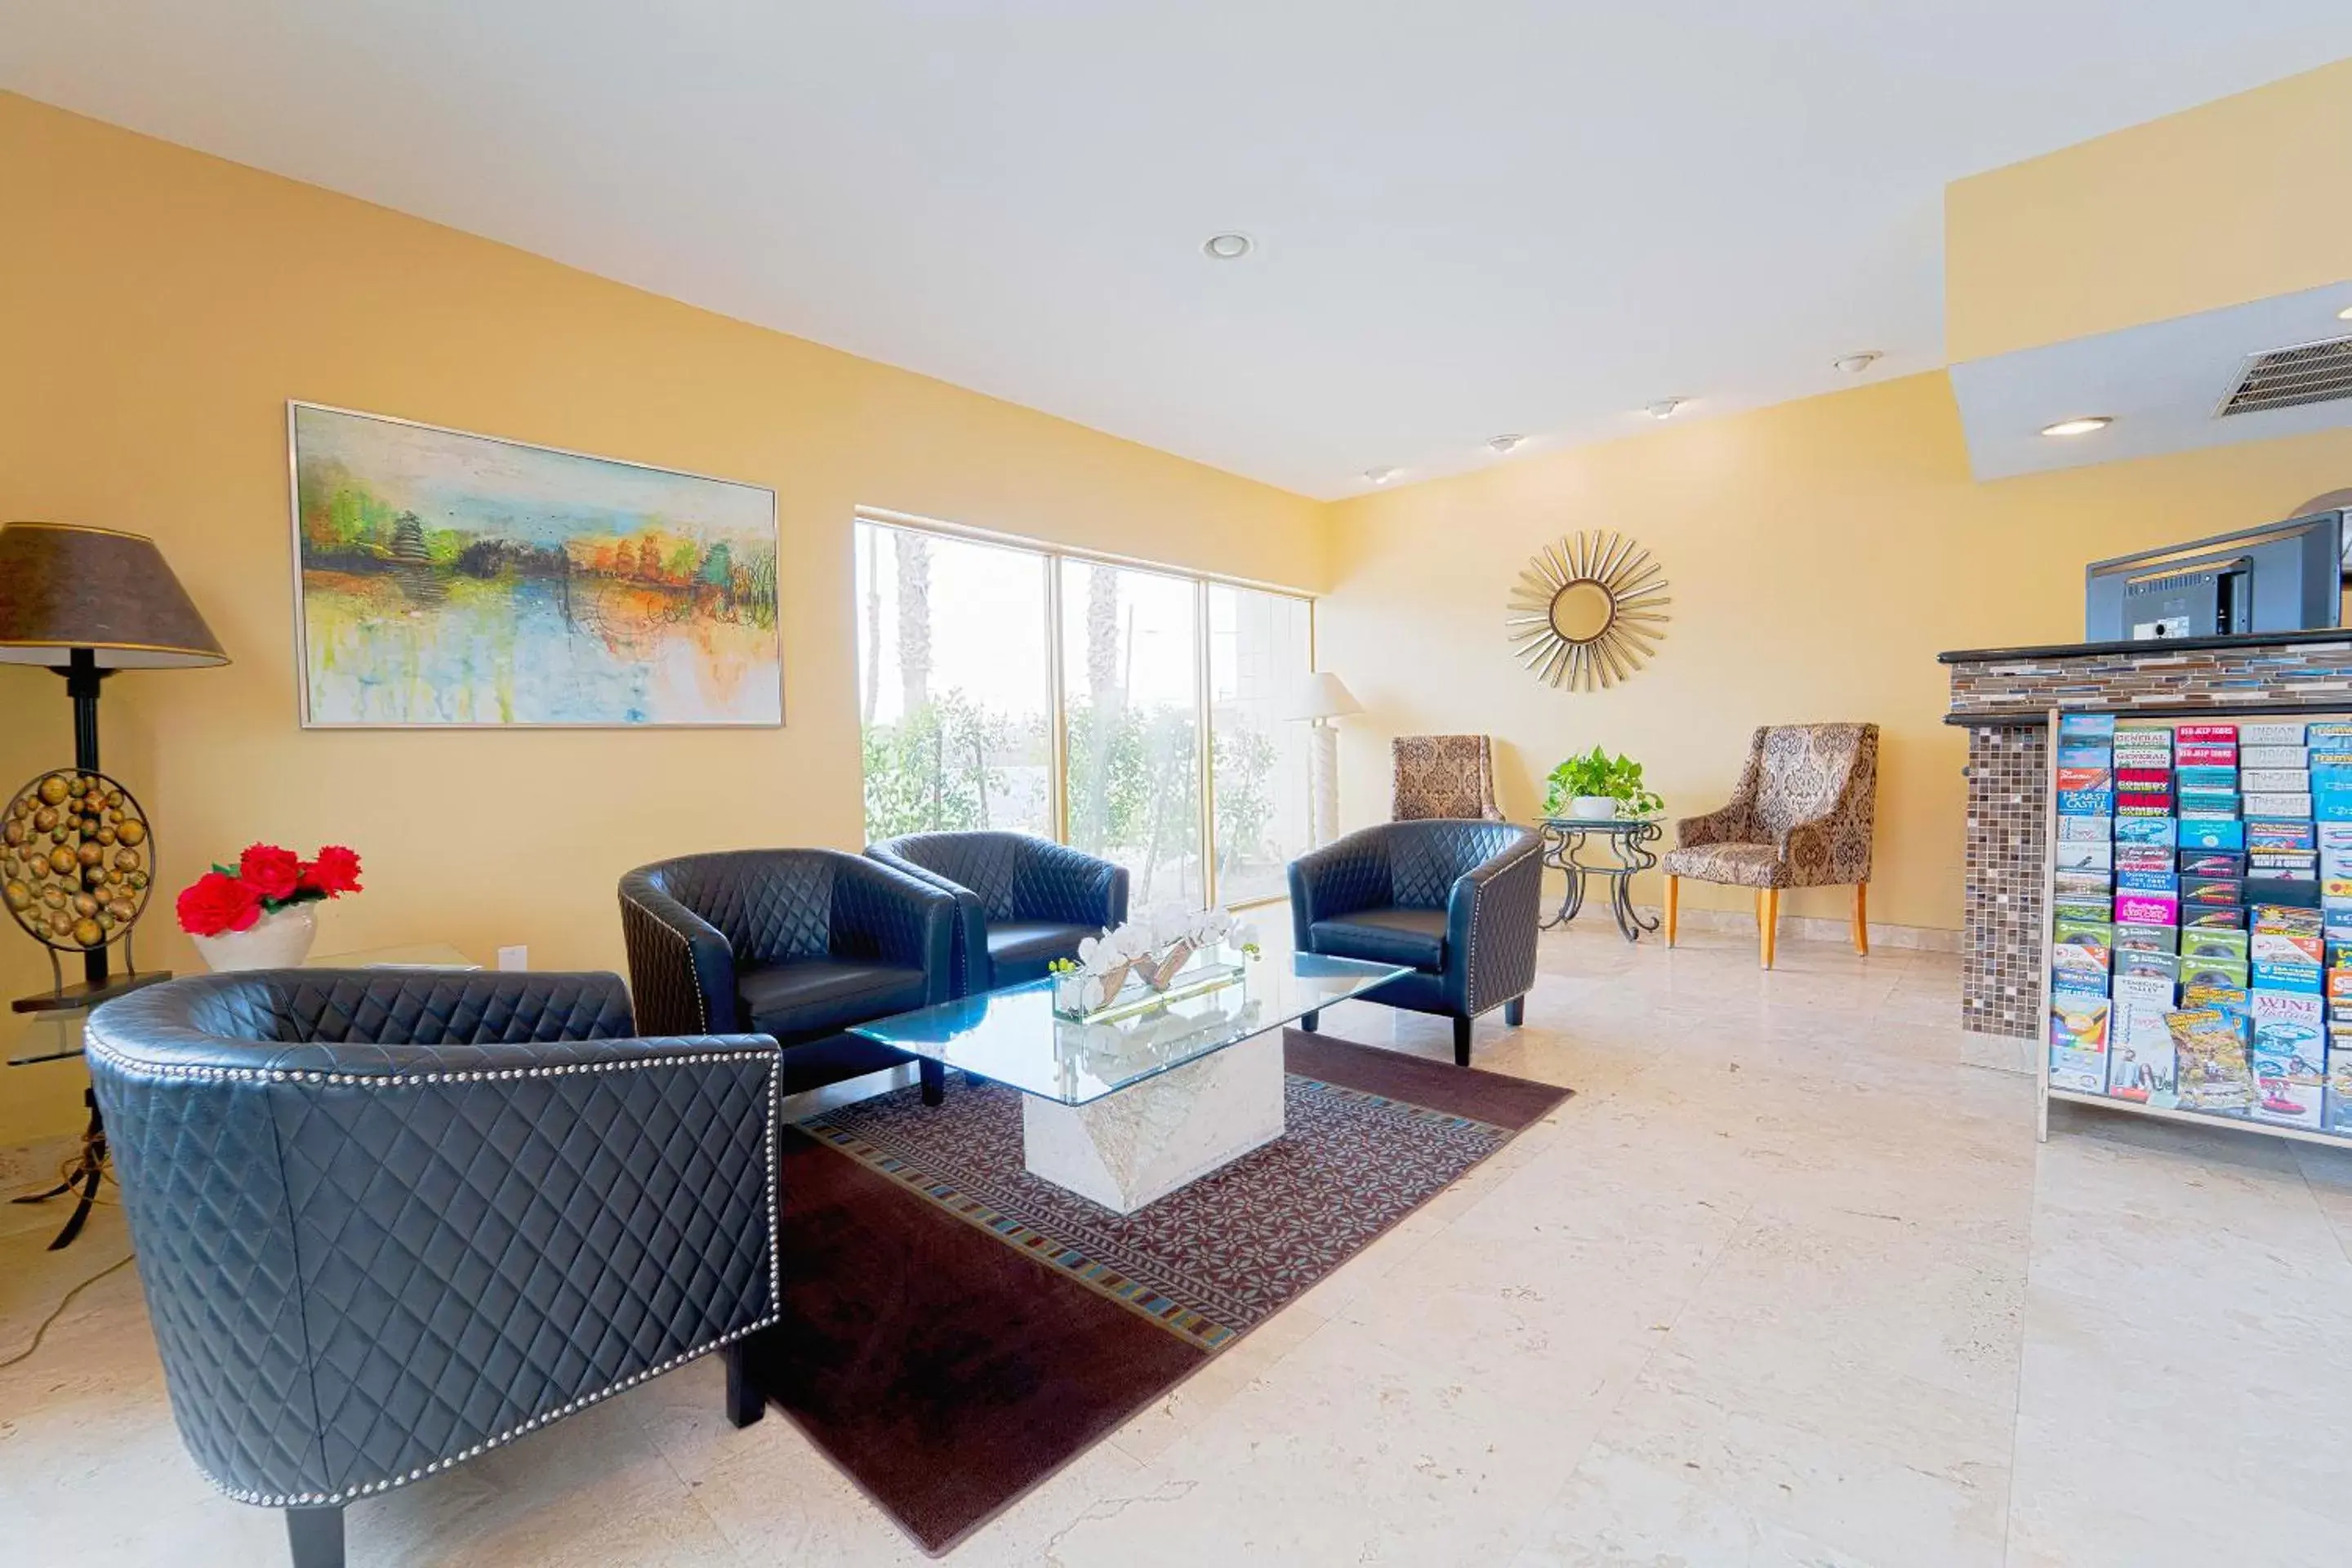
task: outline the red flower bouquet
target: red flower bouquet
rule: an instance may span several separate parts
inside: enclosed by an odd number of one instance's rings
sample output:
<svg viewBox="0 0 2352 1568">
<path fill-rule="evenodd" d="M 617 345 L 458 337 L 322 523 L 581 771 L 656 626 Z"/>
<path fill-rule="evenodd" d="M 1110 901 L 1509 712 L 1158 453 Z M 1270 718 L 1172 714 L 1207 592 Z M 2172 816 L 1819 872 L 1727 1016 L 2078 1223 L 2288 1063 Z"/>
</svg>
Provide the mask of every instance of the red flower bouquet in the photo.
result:
<svg viewBox="0 0 2352 1568">
<path fill-rule="evenodd" d="M 175 905 L 182 928 L 193 935 L 208 937 L 249 930 L 261 917 L 292 906 L 360 892 L 360 860 L 354 850 L 340 846 L 324 846 L 313 859 L 305 861 L 280 846 L 256 844 L 245 849 L 236 868 L 216 865 L 179 894 Z"/>
</svg>

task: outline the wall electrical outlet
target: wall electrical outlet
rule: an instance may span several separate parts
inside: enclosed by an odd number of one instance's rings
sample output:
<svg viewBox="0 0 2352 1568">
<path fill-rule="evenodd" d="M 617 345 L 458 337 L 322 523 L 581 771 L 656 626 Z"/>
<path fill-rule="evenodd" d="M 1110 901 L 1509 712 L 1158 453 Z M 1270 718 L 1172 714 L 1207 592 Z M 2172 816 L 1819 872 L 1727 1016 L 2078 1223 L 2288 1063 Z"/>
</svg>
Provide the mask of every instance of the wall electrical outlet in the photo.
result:
<svg viewBox="0 0 2352 1568">
<path fill-rule="evenodd" d="M 523 944 L 499 947 L 497 953 L 497 967 L 499 971 L 511 972 L 524 971 L 529 968 L 528 947 Z"/>
</svg>

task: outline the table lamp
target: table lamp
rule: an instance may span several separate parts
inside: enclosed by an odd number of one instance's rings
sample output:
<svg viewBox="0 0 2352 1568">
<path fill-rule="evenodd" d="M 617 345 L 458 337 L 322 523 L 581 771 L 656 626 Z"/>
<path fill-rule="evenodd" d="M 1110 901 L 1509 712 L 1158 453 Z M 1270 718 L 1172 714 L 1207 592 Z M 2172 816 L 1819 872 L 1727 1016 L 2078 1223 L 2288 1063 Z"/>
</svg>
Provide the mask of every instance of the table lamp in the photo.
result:
<svg viewBox="0 0 2352 1568">
<path fill-rule="evenodd" d="M 0 661 L 44 665 L 64 677 L 74 712 L 75 769 L 85 773 L 100 771 L 98 701 L 103 679 L 119 669 L 222 666 L 228 658 L 152 539 L 110 529 L 44 521 L 15 521 L 0 527 Z M 109 980 L 107 951 L 101 946 L 83 953 L 85 984 L 72 992 L 72 1005 L 88 1005 L 105 998 Z M 58 1005 L 58 996 L 38 998 L 44 1006 Z"/>
<path fill-rule="evenodd" d="M 1361 712 L 1363 708 L 1336 674 L 1320 670 L 1308 676 L 1297 689 L 1285 716 L 1290 720 L 1311 721 L 1310 771 L 1312 794 L 1311 836 L 1317 847 L 1329 842 L 1337 834 L 1338 802 L 1337 783 L 1337 735 L 1330 720 Z"/>
</svg>

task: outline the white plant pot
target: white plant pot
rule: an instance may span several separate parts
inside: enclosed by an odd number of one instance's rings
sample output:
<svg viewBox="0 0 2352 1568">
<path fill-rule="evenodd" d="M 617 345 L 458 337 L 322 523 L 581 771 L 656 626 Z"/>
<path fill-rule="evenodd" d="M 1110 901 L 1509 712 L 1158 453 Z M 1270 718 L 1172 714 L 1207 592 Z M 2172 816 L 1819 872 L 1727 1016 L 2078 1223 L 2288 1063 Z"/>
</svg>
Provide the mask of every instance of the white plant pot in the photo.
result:
<svg viewBox="0 0 2352 1568">
<path fill-rule="evenodd" d="M 305 959 L 316 937 L 315 908 L 305 903 L 266 914 L 247 930 L 212 936 L 192 935 L 192 939 L 208 968 L 215 973 L 298 966 Z"/>
<path fill-rule="evenodd" d="M 1612 820 L 1618 816 L 1620 803 L 1615 797 L 1581 795 L 1571 798 L 1570 816 L 1582 820 Z"/>
</svg>

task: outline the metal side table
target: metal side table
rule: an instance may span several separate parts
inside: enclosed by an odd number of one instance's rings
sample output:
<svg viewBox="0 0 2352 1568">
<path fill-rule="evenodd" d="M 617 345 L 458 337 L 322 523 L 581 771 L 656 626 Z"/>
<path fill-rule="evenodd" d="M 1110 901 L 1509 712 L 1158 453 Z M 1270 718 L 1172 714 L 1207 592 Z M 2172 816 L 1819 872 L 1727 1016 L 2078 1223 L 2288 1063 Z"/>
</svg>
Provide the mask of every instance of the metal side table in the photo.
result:
<svg viewBox="0 0 2352 1568">
<path fill-rule="evenodd" d="M 1629 942 L 1658 929 L 1659 919 L 1637 914 L 1631 900 L 1631 879 L 1636 873 L 1657 866 L 1659 858 L 1647 847 L 1662 837 L 1662 827 L 1655 820 L 1546 817 L 1541 826 L 1543 864 L 1566 875 L 1566 886 L 1560 905 L 1551 919 L 1542 922 L 1542 929 L 1550 930 L 1576 918 L 1584 904 L 1589 879 L 1598 877 L 1609 880 L 1610 908 L 1619 929 Z M 1583 858 L 1583 852 L 1596 840 L 1606 843 L 1611 858 L 1595 863 Z"/>
<path fill-rule="evenodd" d="M 16 1196 L 8 1201 L 21 1205 L 45 1203 L 60 1197 L 74 1196 L 75 1205 L 47 1250 L 66 1248 L 79 1237 L 89 1217 L 107 1172 L 109 1155 L 93 1091 L 84 1089 L 83 1097 L 89 1113 L 79 1152 L 61 1174 L 58 1184 L 45 1191 Z M 76 1058 L 83 1054 L 83 1027 L 89 1010 L 86 1006 L 69 1005 L 32 1013 L 25 1034 L 6 1060 L 11 1068 Z"/>
</svg>

